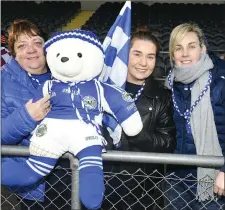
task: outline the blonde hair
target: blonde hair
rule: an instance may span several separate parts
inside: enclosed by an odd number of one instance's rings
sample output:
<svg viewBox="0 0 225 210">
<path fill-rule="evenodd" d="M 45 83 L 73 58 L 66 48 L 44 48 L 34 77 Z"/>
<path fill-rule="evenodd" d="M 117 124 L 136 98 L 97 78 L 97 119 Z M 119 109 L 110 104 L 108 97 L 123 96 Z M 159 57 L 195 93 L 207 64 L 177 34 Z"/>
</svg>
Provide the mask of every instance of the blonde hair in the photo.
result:
<svg viewBox="0 0 225 210">
<path fill-rule="evenodd" d="M 171 33 L 169 43 L 169 52 L 171 63 L 173 58 L 175 47 L 185 36 L 188 32 L 192 32 L 196 33 L 197 36 L 199 40 L 201 48 L 206 47 L 205 38 L 203 31 L 200 28 L 197 24 L 193 23 L 183 23 L 185 24 L 181 24 L 175 27 Z"/>
</svg>

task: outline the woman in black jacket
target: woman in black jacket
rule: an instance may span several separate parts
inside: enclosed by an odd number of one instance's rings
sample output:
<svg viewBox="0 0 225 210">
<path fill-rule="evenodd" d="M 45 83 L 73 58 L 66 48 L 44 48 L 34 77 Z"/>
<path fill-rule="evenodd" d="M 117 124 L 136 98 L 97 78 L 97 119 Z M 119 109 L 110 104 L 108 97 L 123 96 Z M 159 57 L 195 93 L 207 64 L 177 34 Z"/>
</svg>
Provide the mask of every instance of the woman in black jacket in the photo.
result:
<svg viewBox="0 0 225 210">
<path fill-rule="evenodd" d="M 151 75 L 155 68 L 157 56 L 159 52 L 159 44 L 157 38 L 148 31 L 144 30 L 139 31 L 135 32 L 131 38 L 131 44 L 129 57 L 128 72 L 125 90 L 128 92 L 135 101 L 138 110 L 142 118 L 143 124 L 143 129 L 137 136 L 129 137 L 122 133 L 121 138 L 121 145 L 119 150 L 126 151 L 150 152 L 165 153 L 172 153 L 175 148 L 175 127 L 173 122 L 172 113 L 171 97 L 169 91 L 160 86 L 160 83 L 154 80 Z M 160 182 L 159 173 L 163 175 L 163 165 L 149 164 L 119 163 L 106 162 L 104 166 L 104 172 L 120 173 L 116 177 L 112 178 L 111 176 L 106 177 L 106 199 L 103 204 L 102 209 L 108 209 L 114 205 L 115 209 L 123 210 L 128 209 L 157 209 L 163 206 L 163 200 L 158 199 L 161 195 L 162 189 L 155 183 Z M 109 145 L 107 149 L 113 149 L 111 141 L 108 133 L 104 135 Z M 122 170 L 126 170 L 129 174 L 142 175 L 133 177 L 131 176 L 121 175 Z M 146 179 L 147 175 L 151 175 L 157 178 Z"/>
</svg>

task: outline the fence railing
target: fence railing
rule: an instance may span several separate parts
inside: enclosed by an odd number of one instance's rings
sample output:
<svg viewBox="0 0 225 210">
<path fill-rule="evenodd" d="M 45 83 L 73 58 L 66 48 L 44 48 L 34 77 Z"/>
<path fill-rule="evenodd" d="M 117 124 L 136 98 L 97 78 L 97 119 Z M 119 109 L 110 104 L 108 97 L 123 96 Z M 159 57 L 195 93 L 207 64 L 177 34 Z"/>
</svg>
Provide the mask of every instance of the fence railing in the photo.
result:
<svg viewBox="0 0 225 210">
<path fill-rule="evenodd" d="M 112 165 L 117 162 L 131 163 L 138 169 L 131 173 L 129 170 L 113 171 L 115 170 L 104 171 L 104 176 L 106 188 L 105 199 L 103 203 L 102 210 L 131 209 L 178 209 L 174 205 L 182 196 L 183 192 L 179 192 L 176 185 L 179 183 L 183 184 L 193 195 L 191 199 L 185 202 L 186 208 L 191 210 L 195 194 L 192 189 L 197 187 L 197 177 L 189 173 L 186 177 L 180 177 L 174 174 L 167 174 L 162 171 L 154 170 L 149 174 L 142 168 L 137 167 L 141 164 L 146 163 L 166 165 L 198 166 L 205 167 L 218 168 L 224 164 L 224 157 L 188 155 L 169 154 L 155 153 L 149 153 L 117 151 L 109 151 L 103 154 L 102 155 L 104 162 L 110 163 Z M 71 184 L 67 190 L 69 190 L 71 194 L 70 198 L 63 198 L 63 192 L 58 192 L 58 195 L 54 198 L 49 197 L 49 204 L 45 208 L 41 202 L 36 201 L 34 205 L 39 205 L 40 209 L 47 209 L 47 207 L 53 205 L 60 198 L 61 205 L 57 205 L 54 209 L 67 209 L 78 210 L 83 208 L 79 200 L 79 179 L 78 162 L 76 158 L 69 154 L 67 154 L 62 157 L 70 160 L 70 169 L 65 169 L 57 168 L 52 173 L 53 176 L 57 177 L 58 182 L 62 182 L 63 178 L 57 175 L 57 170 L 63 170 L 67 171 L 66 174 L 71 180 Z M 4 188 L 2 188 L 1 201 L 1 210 L 12 209 L 21 210 L 20 206 L 25 204 L 28 209 L 32 209 L 32 204 L 27 203 L 13 192 L 9 192 Z M 23 146 L 1 146 L 1 156 L 28 156 L 29 154 L 28 148 Z M 216 200 L 217 209 L 225 209 L 225 203 Z M 176 194 L 177 192 L 176 198 L 168 199 L 168 195 L 172 189 Z M 202 202 L 199 209 L 207 209 L 207 205 L 211 203 L 210 202 Z M 54 190 L 54 185 L 50 187 Z M 45 180 L 48 184 L 48 179 Z"/>
</svg>

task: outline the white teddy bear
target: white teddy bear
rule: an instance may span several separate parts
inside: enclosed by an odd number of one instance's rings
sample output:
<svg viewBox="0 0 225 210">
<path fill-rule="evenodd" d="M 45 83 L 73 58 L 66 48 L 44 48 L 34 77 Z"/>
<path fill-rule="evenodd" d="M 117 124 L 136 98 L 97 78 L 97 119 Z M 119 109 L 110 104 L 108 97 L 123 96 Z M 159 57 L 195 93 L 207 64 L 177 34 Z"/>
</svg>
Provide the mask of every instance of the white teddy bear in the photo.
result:
<svg viewBox="0 0 225 210">
<path fill-rule="evenodd" d="M 60 156 L 67 152 L 71 153 L 79 159 L 79 193 L 82 203 L 89 209 L 96 209 L 100 208 L 104 195 L 104 180 L 101 154 L 102 152 L 102 138 L 99 126 L 101 123 L 104 111 L 114 116 L 121 125 L 125 133 L 130 136 L 137 135 L 141 130 L 143 125 L 140 116 L 132 99 L 125 91 L 115 86 L 100 82 L 97 78 L 102 71 L 104 60 L 104 53 L 100 42 L 96 35 L 91 32 L 82 30 L 71 30 L 73 31 L 59 32 L 55 33 L 45 44 L 44 48 L 48 65 L 52 73 L 53 79 L 46 82 L 43 87 L 43 93 L 40 97 L 46 94 L 51 94 L 51 110 L 35 131 L 30 141 L 30 156 L 27 161 L 27 165 L 22 165 L 18 163 L 18 169 L 23 171 L 22 177 L 16 173 L 9 182 L 11 186 L 28 186 L 33 184 L 51 172 Z"/>
</svg>

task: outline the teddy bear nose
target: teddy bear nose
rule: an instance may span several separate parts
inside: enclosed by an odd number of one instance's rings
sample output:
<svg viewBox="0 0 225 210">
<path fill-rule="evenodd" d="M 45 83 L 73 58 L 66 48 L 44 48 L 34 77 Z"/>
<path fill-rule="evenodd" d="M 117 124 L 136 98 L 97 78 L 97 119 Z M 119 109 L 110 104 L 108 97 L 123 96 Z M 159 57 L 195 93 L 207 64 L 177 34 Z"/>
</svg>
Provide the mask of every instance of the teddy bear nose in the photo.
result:
<svg viewBox="0 0 225 210">
<path fill-rule="evenodd" d="M 70 59 L 67 57 L 62 57 L 61 60 L 63 63 L 68 61 Z"/>
</svg>

